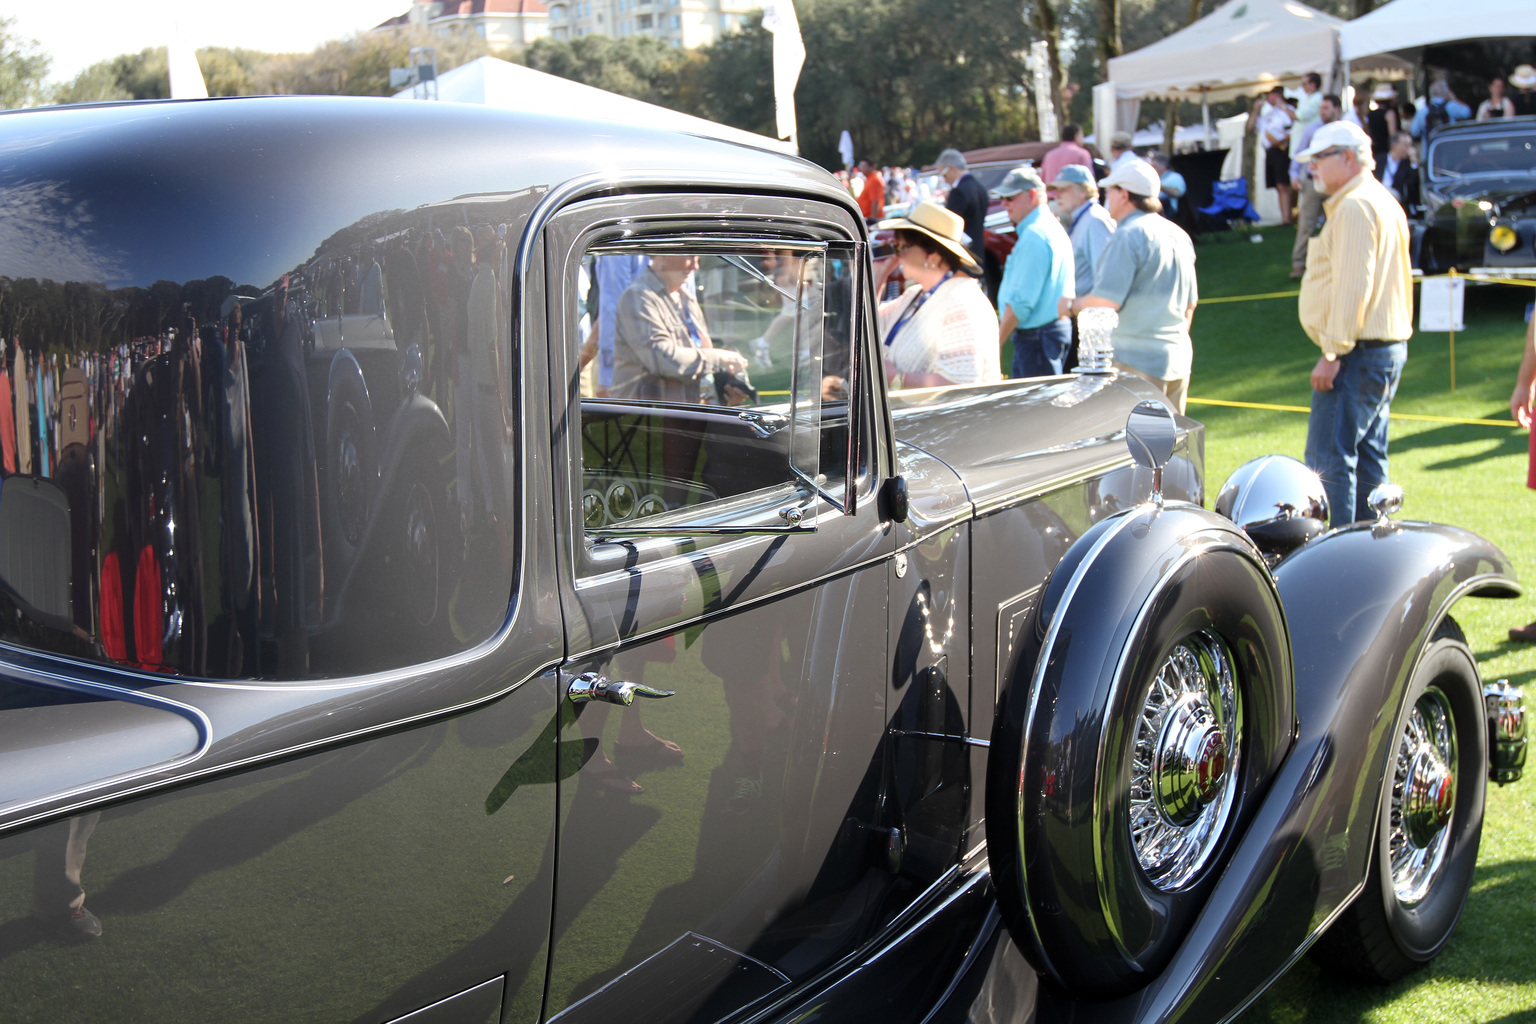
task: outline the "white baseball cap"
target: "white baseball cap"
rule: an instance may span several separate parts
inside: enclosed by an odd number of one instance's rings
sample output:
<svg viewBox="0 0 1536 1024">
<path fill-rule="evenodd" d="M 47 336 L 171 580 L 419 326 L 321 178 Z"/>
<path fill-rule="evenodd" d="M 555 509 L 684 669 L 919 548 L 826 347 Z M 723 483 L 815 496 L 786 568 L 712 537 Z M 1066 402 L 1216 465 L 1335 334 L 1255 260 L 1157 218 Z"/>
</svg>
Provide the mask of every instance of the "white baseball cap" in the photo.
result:
<svg viewBox="0 0 1536 1024">
<path fill-rule="evenodd" d="M 1112 186 L 1118 186 L 1131 193 L 1145 197 L 1156 197 L 1160 191 L 1160 179 L 1155 169 L 1144 160 L 1136 159 L 1127 162 L 1114 170 L 1100 182 L 1100 188 L 1106 190 Z"/>
<path fill-rule="evenodd" d="M 1358 149 L 1372 144 L 1370 138 L 1360 127 L 1349 121 L 1340 120 L 1323 124 L 1315 132 L 1308 147 L 1295 155 L 1298 162 L 1306 162 L 1315 156 L 1327 150 L 1338 148 Z"/>
</svg>

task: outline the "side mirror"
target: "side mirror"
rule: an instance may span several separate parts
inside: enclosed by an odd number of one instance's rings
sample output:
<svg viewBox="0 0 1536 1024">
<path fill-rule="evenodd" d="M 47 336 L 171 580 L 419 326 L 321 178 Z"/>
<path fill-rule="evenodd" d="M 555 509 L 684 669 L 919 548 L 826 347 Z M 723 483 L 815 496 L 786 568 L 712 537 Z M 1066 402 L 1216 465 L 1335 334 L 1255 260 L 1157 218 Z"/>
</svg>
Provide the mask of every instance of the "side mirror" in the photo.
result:
<svg viewBox="0 0 1536 1024">
<path fill-rule="evenodd" d="M 1177 439 L 1177 425 L 1170 410 L 1161 402 L 1146 400 L 1137 404 L 1129 415 L 1126 428 L 1126 440 L 1133 460 L 1139 465 L 1154 470 L 1153 490 L 1150 499 L 1152 503 L 1161 506 L 1163 502 L 1162 487 L 1162 469 L 1171 460 Z"/>
</svg>

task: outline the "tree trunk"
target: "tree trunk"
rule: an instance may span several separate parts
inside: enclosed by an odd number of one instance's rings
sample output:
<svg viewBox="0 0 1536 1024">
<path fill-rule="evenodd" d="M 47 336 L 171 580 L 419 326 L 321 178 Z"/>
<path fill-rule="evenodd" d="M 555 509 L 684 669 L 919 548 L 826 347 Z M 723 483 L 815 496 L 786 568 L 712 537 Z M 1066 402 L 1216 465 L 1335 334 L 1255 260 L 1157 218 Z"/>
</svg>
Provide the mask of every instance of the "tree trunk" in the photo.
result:
<svg viewBox="0 0 1536 1024">
<path fill-rule="evenodd" d="M 1263 102 L 1262 98 L 1257 100 L 1251 108 L 1242 141 L 1242 175 L 1246 183 L 1248 197 L 1249 201 L 1256 204 L 1257 199 L 1258 163 L 1256 149 L 1259 115 Z"/>
<path fill-rule="evenodd" d="M 1100 27 L 1099 44 L 1100 75 L 1108 81 L 1108 63 L 1111 58 L 1120 56 L 1123 51 L 1121 40 L 1121 0 L 1099 0 L 1102 22 Z"/>
<path fill-rule="evenodd" d="M 1060 28 L 1054 0 L 1034 0 L 1036 28 L 1047 43 L 1049 70 L 1051 109 L 1055 112 L 1058 130 L 1065 121 L 1062 98 L 1063 76 L 1060 54 Z M 1117 4 L 1119 0 L 1110 0 Z"/>
<path fill-rule="evenodd" d="M 1163 151 L 1171 157 L 1174 153 L 1175 139 L 1179 110 L 1181 105 L 1179 101 L 1171 99 L 1167 101 L 1164 123 L 1165 123 Z M 1202 0 L 1190 0 L 1186 26 L 1192 25 L 1200 19 Z M 1366 0 L 1357 0 L 1357 2 L 1366 2 Z"/>
</svg>

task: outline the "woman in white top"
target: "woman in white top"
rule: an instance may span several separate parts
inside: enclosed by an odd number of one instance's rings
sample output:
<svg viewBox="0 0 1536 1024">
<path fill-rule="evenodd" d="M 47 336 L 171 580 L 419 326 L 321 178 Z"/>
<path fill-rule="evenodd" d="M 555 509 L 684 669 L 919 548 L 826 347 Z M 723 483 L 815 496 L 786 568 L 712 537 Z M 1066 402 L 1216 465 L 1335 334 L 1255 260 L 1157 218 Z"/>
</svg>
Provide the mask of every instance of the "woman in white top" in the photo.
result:
<svg viewBox="0 0 1536 1024">
<path fill-rule="evenodd" d="M 1487 120 L 1495 118 L 1516 116 L 1514 104 L 1505 94 L 1505 83 L 1502 78 L 1496 77 L 1490 81 L 1490 98 L 1482 102 L 1476 110 L 1476 120 Z"/>
<path fill-rule="evenodd" d="M 876 263 L 876 292 L 880 291 L 899 264 L 908 284 L 904 292 L 879 307 L 879 329 L 887 379 L 892 389 L 1000 382 L 1001 378 L 997 315 L 977 280 L 982 271 L 963 243 L 963 221 L 959 216 L 933 202 L 921 202 L 905 217 L 881 222 L 879 229 L 895 229 L 895 255 Z"/>
</svg>

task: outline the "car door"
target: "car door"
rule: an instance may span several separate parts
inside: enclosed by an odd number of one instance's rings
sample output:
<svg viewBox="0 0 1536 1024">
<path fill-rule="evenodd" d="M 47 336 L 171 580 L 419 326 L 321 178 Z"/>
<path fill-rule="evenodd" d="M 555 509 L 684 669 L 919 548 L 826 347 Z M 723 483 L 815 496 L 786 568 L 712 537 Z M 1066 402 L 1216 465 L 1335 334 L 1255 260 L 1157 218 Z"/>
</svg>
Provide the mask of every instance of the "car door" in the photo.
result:
<svg viewBox="0 0 1536 1024">
<path fill-rule="evenodd" d="M 873 475 L 856 438 L 869 433 L 871 395 L 843 398 L 865 311 L 854 302 L 864 265 L 851 217 L 827 204 L 785 199 L 683 195 L 597 200 L 566 207 L 545 233 L 553 380 L 567 382 L 554 397 L 557 513 L 566 517 L 561 599 L 569 635 L 562 753 L 581 750 L 580 771 L 562 764 L 556 904 L 547 1013 L 562 1021 L 714 1021 L 792 988 L 856 948 L 897 910 L 884 833 L 888 580 L 892 535 L 872 497 Z M 647 303 L 675 303 L 674 342 L 702 312 L 695 346 L 738 348 L 750 361 L 731 387 L 695 379 L 633 382 L 637 313 Z M 600 350 L 605 312 L 613 310 L 614 395 L 671 389 L 672 400 L 582 397 L 577 379 L 579 282 L 594 278 L 611 289 L 593 302 Z M 609 259 L 625 260 L 635 275 L 617 295 Z M 659 268 L 680 263 L 692 274 L 671 292 Z M 600 698 L 639 693 L 628 706 Z"/>
</svg>

